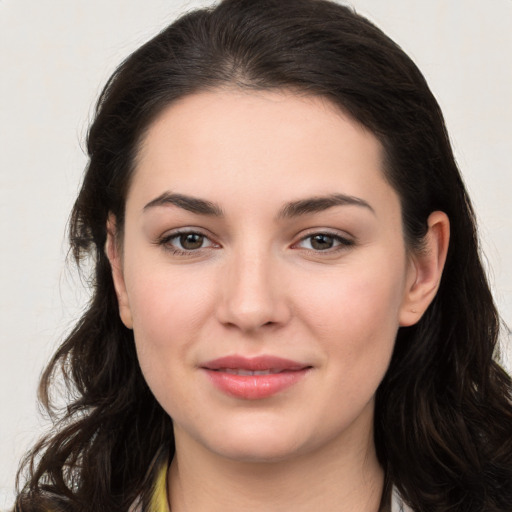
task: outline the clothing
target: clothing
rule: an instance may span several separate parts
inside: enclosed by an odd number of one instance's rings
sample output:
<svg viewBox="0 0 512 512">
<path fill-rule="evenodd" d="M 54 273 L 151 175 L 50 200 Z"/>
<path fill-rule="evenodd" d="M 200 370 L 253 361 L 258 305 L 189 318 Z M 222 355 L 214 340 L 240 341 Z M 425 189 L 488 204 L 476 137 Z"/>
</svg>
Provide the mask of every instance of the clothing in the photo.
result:
<svg viewBox="0 0 512 512">
<path fill-rule="evenodd" d="M 391 512 L 414 512 L 405 504 L 404 504 L 396 488 L 393 488 L 392 497 L 392 499 Z"/>
<path fill-rule="evenodd" d="M 170 512 L 167 496 L 167 465 L 164 465 L 158 475 L 156 482 L 155 482 L 153 495 L 151 501 L 151 505 L 150 512 Z M 395 487 L 392 494 L 392 503 L 391 512 L 413 512 L 410 508 L 405 505 L 399 495 Z"/>
<path fill-rule="evenodd" d="M 153 494 L 151 500 L 150 512 L 170 512 L 168 503 L 167 490 L 167 464 L 164 464 L 161 469 L 155 482 Z"/>
</svg>

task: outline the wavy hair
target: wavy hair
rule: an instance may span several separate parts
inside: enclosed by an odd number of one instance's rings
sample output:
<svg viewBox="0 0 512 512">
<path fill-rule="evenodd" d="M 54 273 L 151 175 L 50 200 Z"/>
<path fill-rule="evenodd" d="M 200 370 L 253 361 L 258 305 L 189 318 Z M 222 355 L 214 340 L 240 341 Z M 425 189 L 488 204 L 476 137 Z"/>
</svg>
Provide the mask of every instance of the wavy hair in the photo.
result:
<svg viewBox="0 0 512 512">
<path fill-rule="evenodd" d="M 374 424 L 377 453 L 389 486 L 393 485 L 416 512 L 481 511 L 510 511 L 512 500 L 512 403 L 510 378 L 495 359 L 499 320 L 480 259 L 474 214 L 452 152 L 442 114 L 425 80 L 411 59 L 379 29 L 349 8 L 326 0 L 225 0 L 213 7 L 187 13 L 128 57 L 113 74 L 101 94 L 87 140 L 89 162 L 68 228 L 72 250 L 77 263 L 92 259 L 92 297 L 82 318 L 55 354 L 41 378 L 40 399 L 47 410 L 52 411 L 51 388 L 61 373 L 69 390 L 67 410 L 55 417 L 55 431 L 40 441 L 27 456 L 18 478 L 26 477 L 15 504 L 15 511 L 126 511 L 137 500 L 145 510 L 159 459 L 174 455 L 172 421 L 152 395 L 139 369 L 132 332 L 120 322 L 110 266 L 104 251 L 108 215 L 113 212 L 122 230 L 125 201 L 141 139 L 157 115 L 169 104 L 187 95 L 225 86 L 256 90 L 284 89 L 326 98 L 377 136 L 385 151 L 385 176 L 400 196 L 406 245 L 418 251 L 427 230 L 427 217 L 435 210 L 445 211 L 451 222 L 451 242 L 438 294 L 418 324 L 400 329 L 389 369 L 377 392 Z"/>
</svg>

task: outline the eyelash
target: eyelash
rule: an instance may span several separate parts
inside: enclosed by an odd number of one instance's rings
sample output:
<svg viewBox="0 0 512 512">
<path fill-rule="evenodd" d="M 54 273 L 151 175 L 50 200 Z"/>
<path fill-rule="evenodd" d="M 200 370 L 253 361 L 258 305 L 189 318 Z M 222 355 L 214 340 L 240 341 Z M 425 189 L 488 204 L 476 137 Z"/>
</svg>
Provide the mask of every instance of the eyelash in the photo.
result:
<svg viewBox="0 0 512 512">
<path fill-rule="evenodd" d="M 177 256 L 189 256 L 202 250 L 211 247 L 220 247 L 210 240 L 208 236 L 198 231 L 191 230 L 175 231 L 172 234 L 166 235 L 157 240 L 157 245 L 162 246 L 166 250 Z M 211 244 L 206 247 L 200 247 L 196 249 L 181 249 L 175 246 L 171 242 L 174 240 L 178 240 L 182 237 L 189 235 L 196 235 L 203 238 L 203 241 L 207 241 Z"/>
<path fill-rule="evenodd" d="M 355 245 L 355 241 L 351 239 L 342 236 L 338 234 L 327 231 L 316 231 L 308 234 L 300 239 L 294 246 L 295 247 L 304 242 L 308 240 L 312 241 L 316 237 L 325 237 L 331 239 L 335 245 L 332 247 L 323 250 L 319 249 L 308 248 L 304 248 L 305 250 L 310 251 L 316 254 L 331 254 L 340 251 L 346 250 L 351 247 Z"/>
<path fill-rule="evenodd" d="M 164 236 L 157 240 L 157 245 L 162 246 L 168 251 L 177 256 L 189 256 L 200 251 L 211 247 L 216 248 L 220 247 L 216 243 L 212 242 L 208 236 L 198 231 L 188 230 L 183 230 Z M 316 231 L 308 234 L 292 245 L 292 248 L 300 248 L 299 245 L 307 240 L 311 240 L 315 237 L 325 237 L 330 239 L 337 245 L 323 250 L 311 248 L 301 248 L 307 251 L 317 254 L 331 254 L 336 252 L 345 250 L 355 245 L 355 241 L 328 231 Z M 202 237 L 202 241 L 208 241 L 209 245 L 205 247 L 199 247 L 196 249 L 181 249 L 170 243 L 174 240 L 179 240 L 182 236 L 195 235 Z"/>
</svg>

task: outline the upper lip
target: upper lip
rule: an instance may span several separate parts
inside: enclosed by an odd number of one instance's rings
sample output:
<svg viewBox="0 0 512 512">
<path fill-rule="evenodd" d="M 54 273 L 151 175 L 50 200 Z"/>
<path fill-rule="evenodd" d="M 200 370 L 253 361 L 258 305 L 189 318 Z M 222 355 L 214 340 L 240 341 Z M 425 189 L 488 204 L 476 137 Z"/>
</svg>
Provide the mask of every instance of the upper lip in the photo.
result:
<svg viewBox="0 0 512 512">
<path fill-rule="evenodd" d="M 295 361 L 279 357 L 269 355 L 265 355 L 253 357 L 246 357 L 238 355 L 229 355 L 206 362 L 200 365 L 203 368 L 211 370 L 230 369 L 238 369 L 252 371 L 274 370 L 285 371 L 302 370 L 311 366 Z"/>
</svg>

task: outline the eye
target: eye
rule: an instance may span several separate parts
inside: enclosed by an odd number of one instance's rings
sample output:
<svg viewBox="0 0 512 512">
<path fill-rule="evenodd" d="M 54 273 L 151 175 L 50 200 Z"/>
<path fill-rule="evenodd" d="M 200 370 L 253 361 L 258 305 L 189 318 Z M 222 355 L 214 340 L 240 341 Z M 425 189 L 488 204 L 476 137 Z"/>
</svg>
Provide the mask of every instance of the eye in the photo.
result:
<svg viewBox="0 0 512 512">
<path fill-rule="evenodd" d="M 336 234 L 328 233 L 314 233 L 301 239 L 296 245 L 297 247 L 318 252 L 325 251 L 329 251 L 341 249 L 354 245 L 354 241 L 348 239 Z"/>
<path fill-rule="evenodd" d="M 158 241 L 159 245 L 163 245 L 167 249 L 176 254 L 187 254 L 207 248 L 216 246 L 207 236 L 201 233 L 192 231 L 182 231 L 180 232 L 175 232 L 169 235 L 163 237 Z"/>
<path fill-rule="evenodd" d="M 187 250 L 195 250 L 203 247 L 203 245 L 208 239 L 203 235 L 196 233 L 185 233 L 176 236 L 172 239 L 180 245 L 182 249 Z"/>
</svg>

